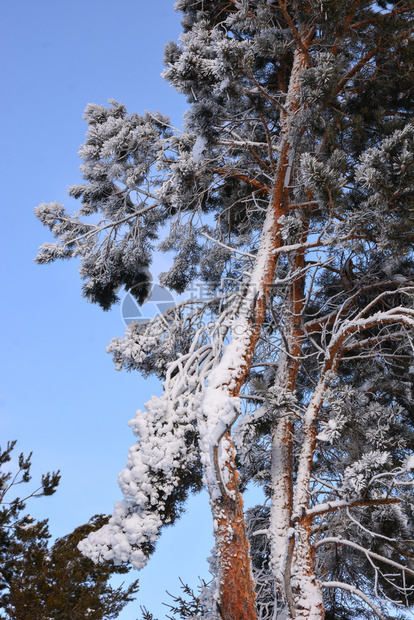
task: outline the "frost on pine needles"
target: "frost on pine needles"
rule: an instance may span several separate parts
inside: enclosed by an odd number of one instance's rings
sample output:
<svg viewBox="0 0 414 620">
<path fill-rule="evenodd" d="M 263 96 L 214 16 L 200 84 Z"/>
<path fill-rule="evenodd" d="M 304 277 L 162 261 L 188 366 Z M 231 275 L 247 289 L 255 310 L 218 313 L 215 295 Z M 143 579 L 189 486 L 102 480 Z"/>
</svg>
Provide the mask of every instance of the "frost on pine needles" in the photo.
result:
<svg viewBox="0 0 414 620">
<path fill-rule="evenodd" d="M 414 608 L 413 538 L 414 364 L 412 343 L 414 330 L 414 143 L 413 139 L 414 79 L 410 39 L 414 18 L 411 4 L 345 0 L 328 2 L 180 0 L 175 4 L 184 19 L 181 40 L 166 45 L 164 78 L 189 101 L 183 127 L 176 130 L 161 113 L 129 114 L 124 105 L 112 100 L 108 106 L 89 104 L 84 114 L 89 129 L 80 153 L 84 182 L 68 190 L 82 205 L 73 216 L 57 203 L 41 204 L 35 213 L 56 239 L 43 244 L 36 261 L 44 264 L 59 258 L 79 257 L 84 296 L 108 310 L 125 289 L 142 304 L 149 294 L 151 263 L 158 252 L 169 252 L 170 265 L 159 277 L 162 285 L 179 293 L 198 291 L 148 322 L 128 324 L 124 337 L 114 339 L 108 347 L 116 367 L 160 378 L 164 392 L 151 398 L 130 423 L 136 438 L 118 480 L 125 499 L 117 504 L 108 524 L 81 543 L 82 551 L 95 560 L 128 561 L 140 569 L 154 550 L 163 527 L 179 518 L 189 493 L 207 488 L 216 541 L 211 591 L 204 593 L 204 618 L 231 620 L 321 620 L 325 617 L 385 618 Z M 243 513 L 242 492 L 252 483 L 262 488 L 263 502 Z"/>
</svg>

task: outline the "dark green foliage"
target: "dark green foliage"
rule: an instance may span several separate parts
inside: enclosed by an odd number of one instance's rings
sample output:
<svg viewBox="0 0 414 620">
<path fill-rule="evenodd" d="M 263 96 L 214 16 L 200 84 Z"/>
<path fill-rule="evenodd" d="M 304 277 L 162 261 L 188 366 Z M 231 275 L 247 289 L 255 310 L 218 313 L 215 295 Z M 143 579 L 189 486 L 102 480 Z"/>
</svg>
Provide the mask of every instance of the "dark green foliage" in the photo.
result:
<svg viewBox="0 0 414 620">
<path fill-rule="evenodd" d="M 203 618 L 205 613 L 208 611 L 205 607 L 202 598 L 202 594 L 208 585 L 204 580 L 200 580 L 200 584 L 198 588 L 199 592 L 197 595 L 189 585 L 184 583 L 180 577 L 182 595 L 176 596 L 167 592 L 174 604 L 163 603 L 169 610 L 166 616 L 170 620 L 182 620 L 196 618 Z M 142 616 L 141 620 L 156 620 L 151 612 L 144 607 L 141 608 Z"/>
<path fill-rule="evenodd" d="M 6 449 L 0 452 L 0 617 L 11 620 L 95 620 L 116 618 L 127 603 L 133 600 L 133 595 L 138 589 L 138 581 L 134 581 L 129 587 L 114 588 L 108 583 L 112 575 L 128 573 L 126 565 L 116 566 L 112 563 L 96 565 L 78 552 L 77 545 L 86 535 L 106 524 L 108 518 L 102 515 L 95 516 L 88 523 L 77 528 L 70 534 L 58 539 L 51 545 L 47 520 L 35 521 L 26 511 L 26 500 L 54 494 L 60 478 L 59 472 L 43 475 L 40 488 L 24 494 L 24 498 L 10 496 L 17 491 L 17 486 L 30 482 L 31 454 L 27 457 L 20 453 L 18 460 L 18 469 L 16 473 L 5 470 L 5 465 L 10 462 L 16 442 L 8 442 Z"/>
<path fill-rule="evenodd" d="M 18 562 L 14 578 L 11 582 L 4 617 L 17 620 L 34 619 L 79 620 L 88 619 L 95 620 L 116 618 L 127 603 L 133 600 L 138 588 L 138 580 L 126 588 L 122 585 L 115 588 L 108 583 L 112 575 L 128 573 L 128 568 L 124 566 L 116 566 L 109 562 L 97 565 L 80 554 L 76 545 L 92 531 L 103 526 L 108 520 L 102 515 L 97 515 L 88 523 L 77 528 L 70 534 L 56 540 L 49 548 L 44 537 L 40 541 L 37 531 L 26 530 L 23 540 L 24 550 L 21 558 Z M 49 537 L 45 524 L 44 536 Z"/>
<path fill-rule="evenodd" d="M 26 458 L 22 452 L 18 457 L 17 471 L 8 471 L 8 465 L 11 461 L 13 451 L 16 445 L 16 441 L 8 442 L 5 449 L 0 449 L 0 609 L 8 603 L 9 589 L 18 572 L 18 563 L 25 550 L 29 531 L 40 547 L 47 545 L 46 541 L 49 537 L 46 520 L 36 523 L 29 515 L 25 514 L 26 502 L 30 499 L 54 494 L 61 478 L 58 471 L 43 475 L 40 486 L 32 491 L 26 491 L 24 485 L 31 481 L 31 462 L 32 452 Z M 12 497 L 21 488 L 23 492 L 21 496 Z"/>
</svg>

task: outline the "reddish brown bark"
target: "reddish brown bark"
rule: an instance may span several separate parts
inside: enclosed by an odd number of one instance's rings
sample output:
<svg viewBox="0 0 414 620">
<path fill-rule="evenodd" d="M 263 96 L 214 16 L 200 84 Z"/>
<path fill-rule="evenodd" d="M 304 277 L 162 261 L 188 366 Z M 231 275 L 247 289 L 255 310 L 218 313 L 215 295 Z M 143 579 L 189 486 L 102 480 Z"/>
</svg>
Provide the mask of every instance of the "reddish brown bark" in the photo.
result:
<svg viewBox="0 0 414 620">
<path fill-rule="evenodd" d="M 219 556 L 219 575 L 220 579 L 219 598 L 220 612 L 223 620 L 256 620 L 255 596 L 248 542 L 245 527 L 243 511 L 243 503 L 238 484 L 238 478 L 234 458 L 234 449 L 231 443 L 231 459 L 226 465 L 228 469 L 226 477 L 229 481 L 226 485 L 228 492 L 220 500 L 212 501 L 212 510 L 216 525 L 216 538 Z M 267 255 L 264 268 L 250 316 L 250 338 L 245 349 L 244 362 L 240 369 L 233 388 L 228 390 L 231 397 L 238 396 L 249 370 L 265 316 L 278 257 L 272 251 L 281 244 L 278 220 L 284 212 L 284 179 L 286 174 L 288 147 L 287 142 L 280 156 L 278 181 L 274 189 L 270 207 L 272 220 L 271 227 L 272 244 Z M 231 442 L 229 434 L 224 437 Z"/>
<path fill-rule="evenodd" d="M 272 433 L 272 498 L 271 519 L 273 568 L 279 595 L 287 602 L 293 618 L 294 611 L 291 587 L 291 561 L 293 546 L 293 539 L 288 542 L 287 531 L 292 525 L 291 521 L 293 502 L 293 450 L 294 422 L 292 416 L 286 415 L 277 422 Z M 286 353 L 284 357 L 284 363 L 279 362 L 279 372 L 277 380 L 281 388 L 294 394 L 300 366 L 300 358 L 302 350 L 303 338 L 302 315 L 305 301 L 304 294 L 304 283 L 305 275 L 300 275 L 291 285 L 289 300 L 290 319 L 286 327 Z M 303 270 L 305 263 L 305 254 L 303 248 L 293 255 L 293 270 L 299 273 Z M 301 235 L 303 241 L 307 238 L 308 222 L 304 221 Z"/>
<path fill-rule="evenodd" d="M 218 501 L 212 501 L 213 514 L 216 524 L 216 538 L 219 557 L 220 575 L 219 603 L 220 611 L 223 620 L 257 620 L 255 597 L 249 549 L 244 520 L 242 498 L 239 490 L 238 477 L 234 458 L 235 454 L 230 434 L 226 434 L 225 439 L 230 442 L 231 459 L 227 463 L 226 487 L 228 492 Z M 251 314 L 251 337 L 245 351 L 244 360 L 233 389 L 228 391 L 230 396 L 238 396 L 249 370 L 262 325 L 264 320 L 277 260 L 276 256 L 270 251 L 266 261 L 266 265 Z M 280 246 L 278 219 L 283 212 L 280 208 L 283 201 L 283 182 L 279 182 L 274 193 L 271 209 L 273 214 L 272 248 Z M 286 163 L 287 148 L 282 159 Z"/>
<path fill-rule="evenodd" d="M 219 500 L 212 500 L 212 510 L 215 521 L 216 537 L 219 559 L 219 610 L 223 620 L 256 620 L 255 597 L 248 542 L 246 534 L 243 512 L 243 502 L 238 486 L 238 478 L 234 458 L 234 449 L 229 433 L 224 438 L 230 442 L 230 459 L 226 464 L 226 489 Z M 249 338 L 244 348 L 243 362 L 237 370 L 232 389 L 224 382 L 222 388 L 232 397 L 237 397 L 249 371 L 267 309 L 271 288 L 273 284 L 278 257 L 277 249 L 281 247 L 280 225 L 278 219 L 288 211 L 288 197 L 292 171 L 291 149 L 288 137 L 289 129 L 289 118 L 285 116 L 282 120 L 282 136 L 274 185 L 261 244 L 266 248 L 266 254 L 258 282 L 254 282 L 256 289 L 249 316 Z M 298 106 L 299 84 L 299 75 L 306 61 L 301 50 L 297 50 L 287 98 L 287 110 L 293 115 Z M 302 282 L 295 286 L 292 301 L 293 318 L 298 312 L 303 297 Z M 300 351 L 301 341 L 300 321 L 295 320 L 292 329 L 292 345 L 295 353 Z M 297 363 L 294 363 L 288 374 L 297 374 Z M 297 261 L 302 261 L 303 257 L 298 255 Z M 222 480 L 218 480 L 219 486 L 223 487 Z M 291 450 L 289 438 L 287 449 Z"/>
<path fill-rule="evenodd" d="M 227 494 L 219 501 L 213 502 L 213 515 L 215 522 L 216 536 L 220 567 L 220 594 L 219 611 L 223 620 L 256 620 L 257 616 L 256 612 L 254 584 L 251 568 L 249 546 L 246 532 L 243 509 L 243 502 L 238 483 L 238 477 L 234 460 L 235 451 L 231 443 L 231 460 L 226 465 L 228 471 Z M 228 432 L 224 439 L 231 442 L 231 437 Z"/>
</svg>

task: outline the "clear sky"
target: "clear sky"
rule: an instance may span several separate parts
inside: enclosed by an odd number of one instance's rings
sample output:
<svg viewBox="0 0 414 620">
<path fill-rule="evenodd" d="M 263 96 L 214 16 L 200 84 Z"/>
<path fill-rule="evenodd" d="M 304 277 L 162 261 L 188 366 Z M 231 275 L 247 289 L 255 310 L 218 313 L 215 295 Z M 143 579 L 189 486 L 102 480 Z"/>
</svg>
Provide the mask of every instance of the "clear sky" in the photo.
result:
<svg viewBox="0 0 414 620">
<path fill-rule="evenodd" d="M 41 202 L 57 200 L 73 210 L 79 206 L 66 196 L 67 187 L 80 181 L 78 151 L 87 127 L 81 117 L 87 102 L 105 104 L 110 97 L 124 103 L 130 111 L 159 110 L 170 115 L 178 126 L 187 104 L 160 77 L 164 44 L 180 35 L 180 17 L 169 0 L 3 0 L 0 39 L 3 72 L 1 105 L 1 145 L 0 156 L 2 241 L 0 245 L 2 302 L 0 307 L 1 345 L 0 444 L 16 438 L 21 451 L 33 451 L 34 479 L 49 470 L 61 469 L 62 481 L 55 496 L 32 501 L 28 508 L 33 517 L 49 517 L 53 536 L 63 536 L 98 512 L 111 513 L 114 502 L 122 499 L 117 484 L 117 473 L 125 466 L 128 447 L 135 441 L 127 422 L 152 394 L 160 392 L 160 386 L 135 374 L 117 373 L 105 349 L 112 337 L 123 335 L 124 327 L 119 307 L 107 314 L 81 298 L 81 284 L 75 262 L 38 266 L 32 262 L 39 245 L 51 237 L 33 215 L 33 208 Z M 165 614 L 166 589 L 173 593 L 179 592 L 179 576 L 196 586 L 198 576 L 209 577 L 205 560 L 212 545 L 211 520 L 206 497 L 196 497 L 178 525 L 165 531 L 147 567 L 140 574 L 138 601 L 128 606 L 120 616 L 121 620 L 136 620 L 139 605 L 144 605 L 162 620 Z"/>
</svg>

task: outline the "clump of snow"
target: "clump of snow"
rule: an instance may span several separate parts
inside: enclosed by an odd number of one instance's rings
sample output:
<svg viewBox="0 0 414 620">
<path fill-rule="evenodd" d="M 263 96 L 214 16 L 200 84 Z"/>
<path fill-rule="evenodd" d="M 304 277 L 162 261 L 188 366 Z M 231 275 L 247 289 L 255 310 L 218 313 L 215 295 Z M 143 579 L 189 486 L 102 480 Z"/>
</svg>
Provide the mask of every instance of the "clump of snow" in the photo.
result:
<svg viewBox="0 0 414 620">
<path fill-rule="evenodd" d="M 206 147 L 206 142 L 204 138 L 202 136 L 198 135 L 194 144 L 192 152 L 193 158 L 195 163 L 199 163 L 202 159 L 202 155 Z"/>
<path fill-rule="evenodd" d="M 159 515 L 140 510 L 133 502 L 125 500 L 115 504 L 114 512 L 107 525 L 92 533 L 78 544 L 78 549 L 96 563 L 103 561 L 113 560 L 116 565 L 129 561 L 138 570 L 145 566 L 147 558 L 141 549 L 137 548 L 138 545 L 149 541 L 153 542 L 158 538 L 159 530 L 162 524 Z"/>
<path fill-rule="evenodd" d="M 180 472 L 189 468 L 196 457 L 196 447 L 188 438 L 187 432 L 193 432 L 194 409 L 195 397 L 191 407 L 184 396 L 177 396 L 172 403 L 167 390 L 161 397 L 153 396 L 146 404 L 145 412 L 138 410 L 135 418 L 129 422 L 139 440 L 130 449 L 126 468 L 120 472 L 118 479 L 125 500 L 115 505 L 114 512 L 107 525 L 92 533 L 79 544 L 80 551 L 94 561 L 112 560 L 116 563 L 131 562 L 136 569 L 142 568 L 148 559 L 143 550 L 150 543 L 154 543 L 158 538 L 162 525 L 170 520 L 166 508 L 166 503 L 180 482 Z"/>
<path fill-rule="evenodd" d="M 343 484 L 343 489 L 356 495 L 363 494 L 370 485 L 372 480 L 377 473 L 383 471 L 384 467 L 390 462 L 390 452 L 374 450 L 366 453 L 357 461 L 345 469 Z"/>
<path fill-rule="evenodd" d="M 407 459 L 405 463 L 405 468 L 407 471 L 414 470 L 414 454 L 411 454 Z"/>
<path fill-rule="evenodd" d="M 322 431 L 318 434 L 317 439 L 321 441 L 325 441 L 331 443 L 336 439 L 340 437 L 341 431 L 345 424 L 345 420 L 339 417 L 337 418 L 331 418 L 326 422 L 322 422 Z"/>
</svg>

